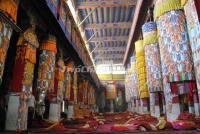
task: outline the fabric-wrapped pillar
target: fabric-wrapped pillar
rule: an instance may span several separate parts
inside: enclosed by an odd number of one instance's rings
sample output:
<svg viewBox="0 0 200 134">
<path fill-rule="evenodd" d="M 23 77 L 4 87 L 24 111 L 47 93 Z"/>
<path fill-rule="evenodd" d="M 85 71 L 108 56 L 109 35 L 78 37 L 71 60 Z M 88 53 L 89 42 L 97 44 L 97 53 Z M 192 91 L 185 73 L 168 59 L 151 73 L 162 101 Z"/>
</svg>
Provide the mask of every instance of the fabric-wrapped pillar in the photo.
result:
<svg viewBox="0 0 200 134">
<path fill-rule="evenodd" d="M 69 63 L 66 67 L 66 73 L 65 71 L 66 79 L 65 94 L 65 99 L 69 101 L 70 101 L 70 94 L 71 96 L 70 92 L 72 87 L 72 77 L 71 73 L 73 72 L 73 68 L 70 63 L 70 66 Z"/>
<path fill-rule="evenodd" d="M 199 19 L 196 5 L 194 0 L 186 0 L 182 2 L 182 4 L 184 7 L 185 14 L 187 22 L 188 31 L 192 53 L 194 65 L 196 79 L 198 92 L 198 96 L 195 95 L 197 94 L 194 94 L 195 100 L 199 100 L 198 99 L 200 96 L 200 23 Z M 197 104 L 194 104 L 195 112 L 195 113 L 198 117 L 199 113 L 199 107 L 198 103 L 200 102 L 194 102 Z M 198 98 L 196 98 L 197 96 Z"/>
<path fill-rule="evenodd" d="M 5 62 L 6 57 L 8 48 L 9 46 L 10 40 L 13 30 L 9 24 L 5 23 L 5 21 L 3 21 L 0 17 L 0 33 L 1 31 L 0 40 L 0 86 L 2 82 L 2 79 L 4 70 Z M 14 0 L 1 0 L 0 3 L 0 10 L 15 23 L 16 23 L 17 15 L 18 5 L 19 1 L 17 2 Z"/>
<path fill-rule="evenodd" d="M 136 62 L 138 78 L 139 91 L 141 102 L 142 113 L 144 113 L 144 114 L 148 112 L 148 104 L 149 94 L 146 82 L 146 73 L 145 56 L 143 44 L 143 40 L 137 40 L 139 41 L 135 42 L 135 46 L 136 58 Z"/>
<path fill-rule="evenodd" d="M 68 106 L 67 112 L 68 116 L 67 116 L 70 120 L 70 118 L 74 118 L 75 114 L 74 116 L 74 105 L 73 107 L 74 102 L 74 98 L 73 83 L 73 77 L 74 65 L 73 63 L 69 63 L 66 67 L 66 71 L 67 79 L 66 83 L 67 83 L 65 91 L 65 100 L 69 101 L 68 102 L 68 104 L 67 108 Z"/>
<path fill-rule="evenodd" d="M 116 85 L 114 81 L 113 83 L 107 83 L 106 95 L 106 99 L 110 101 L 110 106 L 109 104 L 110 108 L 110 112 L 113 113 L 114 111 L 114 101 L 117 97 Z M 88 95 L 90 85 L 88 85 L 87 93 Z M 87 98 L 88 100 L 88 96 L 87 94 Z"/>
<path fill-rule="evenodd" d="M 186 23 L 184 13 L 181 9 L 182 9 L 181 2 L 180 0 L 157 0 L 155 4 L 154 15 L 154 19 L 156 20 L 157 24 L 158 32 L 159 44 L 161 59 L 162 72 L 163 78 L 164 92 L 166 104 L 167 109 L 166 107 L 167 118 L 169 121 L 176 120 L 178 116 L 180 113 L 180 107 L 178 95 L 179 95 L 179 91 L 178 91 L 176 82 L 182 82 L 187 81 L 194 80 L 194 76 L 192 68 L 192 64 L 191 53 L 189 45 L 189 41 L 188 39 Z"/>
<path fill-rule="evenodd" d="M 57 61 L 56 65 L 55 74 L 55 82 L 56 84 L 54 90 L 54 94 L 56 95 L 57 99 L 58 102 L 62 102 L 64 97 L 64 89 L 63 91 L 64 87 L 65 73 L 65 66 L 64 62 L 61 58 Z"/>
<path fill-rule="evenodd" d="M 143 37 L 143 42 L 145 53 L 146 70 L 147 74 L 147 84 L 150 94 L 151 92 L 150 99 L 150 109 L 151 115 L 158 117 L 160 116 L 160 110 L 159 105 L 156 105 L 155 100 L 159 100 L 157 93 L 158 92 L 162 92 L 162 77 L 161 72 L 160 55 L 159 48 L 157 38 L 157 27 L 155 22 L 147 22 L 149 23 L 145 23 L 142 27 Z"/>
<path fill-rule="evenodd" d="M 130 87 L 131 89 L 130 84 L 131 86 L 130 82 L 131 84 L 130 79 L 130 67 L 131 67 L 129 63 L 128 66 L 126 73 L 126 74 L 125 78 L 126 76 L 125 81 L 125 98 L 127 103 L 130 103 L 131 99 L 130 100 L 131 96 Z"/>
<path fill-rule="evenodd" d="M 73 88 L 74 88 L 73 86 L 74 82 L 74 76 L 73 78 L 74 74 L 73 76 L 75 70 L 74 69 L 74 63 L 71 63 L 67 65 L 67 67 L 68 73 L 67 71 L 68 75 L 68 81 L 67 90 L 66 94 L 68 99 L 71 104 L 74 104 L 74 92 Z"/>
<path fill-rule="evenodd" d="M 132 83 L 133 97 L 134 101 L 132 102 L 135 102 L 134 106 L 135 112 L 137 111 L 138 113 L 138 105 L 136 105 L 136 101 L 138 98 L 139 100 L 139 93 L 138 89 L 139 91 L 138 86 L 139 83 L 138 82 L 137 69 L 136 66 L 137 68 L 136 63 L 136 59 L 134 55 L 131 60 L 131 71 L 132 69 L 131 75 Z"/>
<path fill-rule="evenodd" d="M 87 105 L 88 104 L 88 94 L 87 93 L 88 92 L 88 85 L 89 85 L 89 82 L 87 80 L 84 80 L 84 93 L 83 94 L 84 105 Z M 107 98 L 107 94 L 106 94 L 106 98 Z M 107 92 L 106 92 L 107 93 Z"/>
<path fill-rule="evenodd" d="M 35 32 L 35 25 L 33 25 L 25 31 L 20 37 L 17 44 L 17 49 L 14 67 L 13 71 L 12 88 L 12 93 L 15 93 L 18 97 L 19 95 L 19 103 L 18 110 L 10 111 L 12 106 L 11 104 L 8 108 L 7 118 L 6 129 L 8 130 L 12 130 L 15 128 L 10 124 L 9 124 L 11 120 L 12 120 L 14 124 L 16 124 L 15 119 L 16 118 L 10 118 L 10 114 L 14 114 L 12 113 L 18 111 L 17 129 L 21 130 L 25 130 L 27 127 L 27 111 L 28 109 L 27 104 L 27 100 L 30 96 L 32 93 L 32 86 L 34 70 L 34 67 L 36 63 L 36 50 L 39 46 L 39 45 Z M 15 125 L 13 125 L 13 126 L 17 126 Z"/>
<path fill-rule="evenodd" d="M 62 110 L 65 110 L 61 112 L 65 112 L 63 113 L 67 114 L 68 104 L 67 93 L 68 79 L 68 70 L 66 65 L 65 68 L 64 77 L 64 81 L 63 94 L 63 101 L 64 105 L 63 103 L 64 109 Z"/>
<path fill-rule="evenodd" d="M 91 85 L 89 95 L 89 103 L 93 111 L 94 113 L 95 111 L 95 107 L 96 103 L 95 96 L 95 90 Z"/>
<path fill-rule="evenodd" d="M 78 103 L 80 106 L 81 108 L 83 105 L 83 90 L 84 92 L 83 86 L 83 82 L 81 82 L 79 83 L 78 96 Z"/>
<path fill-rule="evenodd" d="M 39 98 L 38 102 L 39 104 L 39 108 L 38 110 L 39 114 L 43 115 L 45 111 L 44 106 L 45 108 L 44 103 L 45 105 L 44 101 L 47 93 L 52 94 L 54 89 L 54 79 L 55 61 L 57 51 L 56 44 L 56 40 L 54 36 L 50 35 L 49 34 L 48 38 L 44 39 L 40 47 L 39 63 L 38 78 L 37 83 L 37 87 Z"/>
<path fill-rule="evenodd" d="M 61 110 L 61 103 L 63 102 L 64 80 L 65 67 L 64 62 L 60 57 L 56 63 L 55 72 L 54 84 L 54 88 L 53 95 L 52 95 L 54 99 L 51 100 L 49 115 L 49 120 L 54 121 L 58 121 L 60 120 Z"/>
<path fill-rule="evenodd" d="M 73 81 L 74 79 L 73 84 L 74 98 L 74 104 L 77 104 L 78 102 L 78 73 L 76 70 L 73 75 L 73 79 L 74 77 Z"/>
</svg>

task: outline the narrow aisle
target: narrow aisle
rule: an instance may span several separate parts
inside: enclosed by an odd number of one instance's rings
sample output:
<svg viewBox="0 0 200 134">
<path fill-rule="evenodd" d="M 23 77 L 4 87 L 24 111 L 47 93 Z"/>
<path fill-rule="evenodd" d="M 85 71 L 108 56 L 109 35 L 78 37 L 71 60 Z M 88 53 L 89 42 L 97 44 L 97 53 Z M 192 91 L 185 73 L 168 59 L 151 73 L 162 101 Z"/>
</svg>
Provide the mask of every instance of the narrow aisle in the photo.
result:
<svg viewBox="0 0 200 134">
<path fill-rule="evenodd" d="M 165 134 L 176 133 L 200 133 L 200 35 L 200 0 L 0 0 L 0 132 L 5 133 L 89 133 L 144 133 L 148 134 L 161 133 Z"/>
</svg>

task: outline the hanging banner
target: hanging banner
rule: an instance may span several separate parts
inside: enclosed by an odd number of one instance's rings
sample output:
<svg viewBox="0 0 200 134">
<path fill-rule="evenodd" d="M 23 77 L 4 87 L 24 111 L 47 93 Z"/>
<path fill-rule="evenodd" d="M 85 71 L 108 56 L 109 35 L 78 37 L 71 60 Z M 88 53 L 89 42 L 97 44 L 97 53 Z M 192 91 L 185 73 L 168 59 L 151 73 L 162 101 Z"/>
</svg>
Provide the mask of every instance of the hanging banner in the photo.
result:
<svg viewBox="0 0 200 134">
<path fill-rule="evenodd" d="M 108 83 L 106 87 L 106 99 L 116 99 L 117 96 L 115 84 L 113 83 Z"/>
</svg>

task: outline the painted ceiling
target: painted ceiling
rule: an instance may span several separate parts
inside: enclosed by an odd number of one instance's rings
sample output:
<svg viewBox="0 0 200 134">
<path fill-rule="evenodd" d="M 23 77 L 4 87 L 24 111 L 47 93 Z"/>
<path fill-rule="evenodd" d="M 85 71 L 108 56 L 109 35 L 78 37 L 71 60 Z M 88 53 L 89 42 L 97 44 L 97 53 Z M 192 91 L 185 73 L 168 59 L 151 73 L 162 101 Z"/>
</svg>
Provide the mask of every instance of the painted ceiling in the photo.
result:
<svg viewBox="0 0 200 134">
<path fill-rule="evenodd" d="M 134 16 L 136 4 L 137 4 L 137 0 L 75 0 L 74 3 L 76 12 L 86 36 L 87 42 L 89 46 L 90 53 L 92 56 L 95 65 L 108 64 L 119 64 L 123 63 L 123 59 L 125 53 L 130 31 Z"/>
</svg>

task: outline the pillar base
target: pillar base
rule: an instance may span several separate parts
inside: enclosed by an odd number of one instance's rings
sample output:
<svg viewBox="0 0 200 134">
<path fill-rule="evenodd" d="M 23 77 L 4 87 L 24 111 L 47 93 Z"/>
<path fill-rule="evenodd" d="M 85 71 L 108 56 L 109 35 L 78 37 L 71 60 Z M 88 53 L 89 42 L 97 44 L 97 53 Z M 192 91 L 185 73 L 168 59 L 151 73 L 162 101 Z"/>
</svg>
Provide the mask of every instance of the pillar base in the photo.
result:
<svg viewBox="0 0 200 134">
<path fill-rule="evenodd" d="M 50 106 L 49 116 L 49 120 L 57 122 L 60 120 L 61 112 L 61 104 L 59 103 L 51 103 Z"/>
<path fill-rule="evenodd" d="M 166 114 L 166 105 L 163 105 L 163 114 L 167 115 Z"/>
<path fill-rule="evenodd" d="M 68 108 L 67 115 L 68 119 L 70 119 L 74 118 L 74 106 L 73 105 L 69 105 Z"/>
<path fill-rule="evenodd" d="M 131 111 L 132 112 L 136 111 L 135 110 L 135 108 L 134 101 L 131 101 L 131 106 L 132 104 Z"/>
<path fill-rule="evenodd" d="M 11 94 L 9 97 L 8 103 L 8 107 L 6 117 L 6 124 L 5 129 L 10 131 L 14 131 L 17 130 L 17 126 L 18 114 L 18 110 L 20 102 L 19 96 L 17 95 Z M 28 109 L 26 108 L 24 117 L 23 121 L 24 120 L 23 126 L 21 126 L 22 130 L 27 130 L 27 123 Z"/>
<path fill-rule="evenodd" d="M 148 99 L 146 98 L 142 99 L 140 99 L 141 110 L 141 114 L 148 114 L 149 113 L 148 108 Z"/>
<path fill-rule="evenodd" d="M 194 107 L 189 105 L 189 113 L 194 114 L 195 112 L 194 111 Z"/>
<path fill-rule="evenodd" d="M 194 103 L 194 108 L 195 114 L 196 116 L 200 116 L 200 111 L 199 113 L 200 109 L 199 103 Z"/>
<path fill-rule="evenodd" d="M 193 95 L 194 99 L 193 97 L 194 101 L 194 111 L 196 116 L 200 116 L 200 108 L 199 97 L 197 93 L 196 93 Z M 199 91 L 199 90 L 198 89 L 198 91 Z"/>
<path fill-rule="evenodd" d="M 153 105 L 154 109 L 155 110 L 151 109 L 151 116 L 153 116 L 159 118 L 160 116 L 160 107 L 158 106 L 154 106 Z"/>
<path fill-rule="evenodd" d="M 109 100 L 111 101 L 110 106 L 110 113 L 114 113 L 114 104 L 113 100 Z"/>
<path fill-rule="evenodd" d="M 140 108 L 139 104 L 139 100 L 137 99 L 136 98 L 135 105 L 135 112 L 138 113 L 139 113 Z"/>
<path fill-rule="evenodd" d="M 172 105 L 172 111 L 171 112 L 167 111 L 167 120 L 171 122 L 176 120 L 180 114 L 180 107 L 179 103 L 175 103 L 173 104 Z"/>
</svg>

